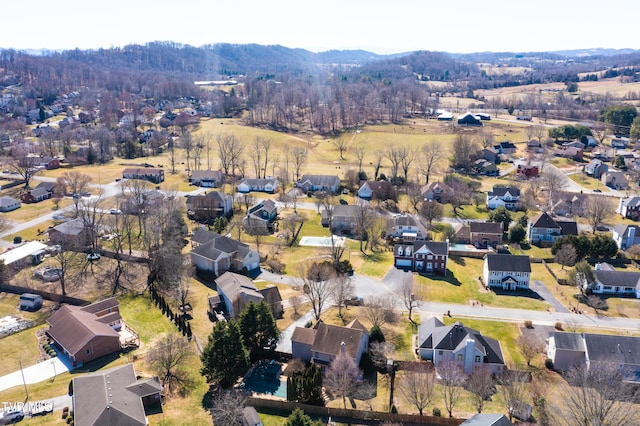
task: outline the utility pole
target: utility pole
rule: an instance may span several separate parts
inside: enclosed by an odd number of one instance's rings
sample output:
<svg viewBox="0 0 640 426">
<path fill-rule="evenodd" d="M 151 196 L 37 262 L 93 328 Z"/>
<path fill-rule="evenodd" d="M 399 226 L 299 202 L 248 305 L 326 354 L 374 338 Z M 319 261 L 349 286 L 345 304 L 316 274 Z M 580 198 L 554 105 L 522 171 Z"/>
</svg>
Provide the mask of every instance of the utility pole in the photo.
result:
<svg viewBox="0 0 640 426">
<path fill-rule="evenodd" d="M 21 365 L 21 360 L 19 360 L 19 364 L 24 386 L 26 397 L 25 402 L 28 401 L 28 392 L 26 382 L 24 375 L 22 364 Z"/>
</svg>

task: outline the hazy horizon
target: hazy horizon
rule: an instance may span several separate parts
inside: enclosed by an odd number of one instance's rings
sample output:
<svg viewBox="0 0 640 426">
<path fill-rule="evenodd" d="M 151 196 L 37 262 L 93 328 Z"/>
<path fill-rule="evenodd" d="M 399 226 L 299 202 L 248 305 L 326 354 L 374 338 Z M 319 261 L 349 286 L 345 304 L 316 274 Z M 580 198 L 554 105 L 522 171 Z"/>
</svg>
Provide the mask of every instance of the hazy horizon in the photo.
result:
<svg viewBox="0 0 640 426">
<path fill-rule="evenodd" d="M 0 47 L 21 50 L 62 50 L 107 48 L 158 41 L 169 41 L 197 47 L 217 43 L 278 45 L 318 52 L 333 50 L 364 50 L 379 54 L 389 54 L 423 50 L 453 53 L 500 52 L 547 52 L 601 48 L 606 49 L 640 49 L 633 25 L 616 25 L 625 11 L 632 12 L 635 6 L 628 0 L 611 0 L 604 6 L 594 0 L 585 0 L 581 3 L 540 0 L 535 4 L 516 5 L 505 0 L 458 1 L 454 5 L 408 0 L 391 5 L 379 0 L 345 2 L 336 0 L 308 3 L 291 0 L 277 0 L 270 2 L 247 0 L 238 6 L 188 0 L 178 3 L 166 0 L 113 0 L 108 3 L 87 5 L 79 0 L 69 0 L 63 5 L 57 6 L 43 0 L 32 0 L 27 8 L 18 2 L 10 2 L 3 6 L 3 24 L 0 28 Z"/>
</svg>

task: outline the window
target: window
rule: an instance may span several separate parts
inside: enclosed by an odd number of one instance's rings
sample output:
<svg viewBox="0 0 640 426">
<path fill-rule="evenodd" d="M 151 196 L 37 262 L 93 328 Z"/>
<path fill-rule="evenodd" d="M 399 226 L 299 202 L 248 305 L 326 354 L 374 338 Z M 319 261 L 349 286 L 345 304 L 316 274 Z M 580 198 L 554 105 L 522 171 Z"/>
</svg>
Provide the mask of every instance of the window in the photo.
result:
<svg viewBox="0 0 640 426">
<path fill-rule="evenodd" d="M 475 362 L 477 363 L 481 362 L 481 357 L 478 355 L 476 355 L 475 358 Z"/>
<path fill-rule="evenodd" d="M 90 355 L 91 351 L 90 353 L 90 349 L 87 349 L 86 352 L 87 355 Z"/>
<path fill-rule="evenodd" d="M 439 350 L 438 353 L 439 356 L 442 356 L 443 355 L 443 351 L 441 350 Z"/>
<path fill-rule="evenodd" d="M 458 354 L 457 356 L 457 360 L 459 361 L 463 361 L 463 356 L 462 354 Z"/>
</svg>

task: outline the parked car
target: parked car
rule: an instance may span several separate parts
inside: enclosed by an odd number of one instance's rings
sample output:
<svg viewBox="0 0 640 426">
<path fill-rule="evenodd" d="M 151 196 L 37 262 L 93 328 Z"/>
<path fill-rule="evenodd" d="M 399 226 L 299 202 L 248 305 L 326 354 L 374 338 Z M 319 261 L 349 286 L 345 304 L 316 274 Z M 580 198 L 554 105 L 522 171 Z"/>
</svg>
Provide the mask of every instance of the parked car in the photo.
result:
<svg viewBox="0 0 640 426">
<path fill-rule="evenodd" d="M 109 211 L 110 214 L 120 214 L 123 212 L 119 209 L 113 208 L 112 207 Z"/>
<path fill-rule="evenodd" d="M 98 253 L 89 253 L 87 256 L 87 260 L 90 262 L 96 261 L 100 259 L 101 257 L 102 256 Z"/>
<path fill-rule="evenodd" d="M 364 302 L 363 298 L 359 297 L 353 297 L 349 299 L 348 298 L 345 302 L 345 305 L 350 306 L 361 306 L 365 303 Z"/>
<path fill-rule="evenodd" d="M 0 424 L 7 424 L 16 422 L 21 421 L 24 417 L 24 413 L 21 409 L 13 408 L 3 411 L 0 415 Z"/>
</svg>

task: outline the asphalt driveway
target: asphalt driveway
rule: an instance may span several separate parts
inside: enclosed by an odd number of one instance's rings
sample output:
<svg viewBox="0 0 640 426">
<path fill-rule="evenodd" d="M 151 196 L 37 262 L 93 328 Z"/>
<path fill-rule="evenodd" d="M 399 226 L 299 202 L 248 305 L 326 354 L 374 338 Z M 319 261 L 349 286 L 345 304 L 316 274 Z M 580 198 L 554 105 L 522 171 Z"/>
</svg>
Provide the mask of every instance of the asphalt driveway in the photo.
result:
<svg viewBox="0 0 640 426">
<path fill-rule="evenodd" d="M 542 298 L 546 301 L 554 308 L 556 312 L 563 313 L 571 313 L 558 299 L 553 296 L 542 282 L 538 280 L 532 280 L 530 283 L 530 289 L 538 294 Z"/>
</svg>

